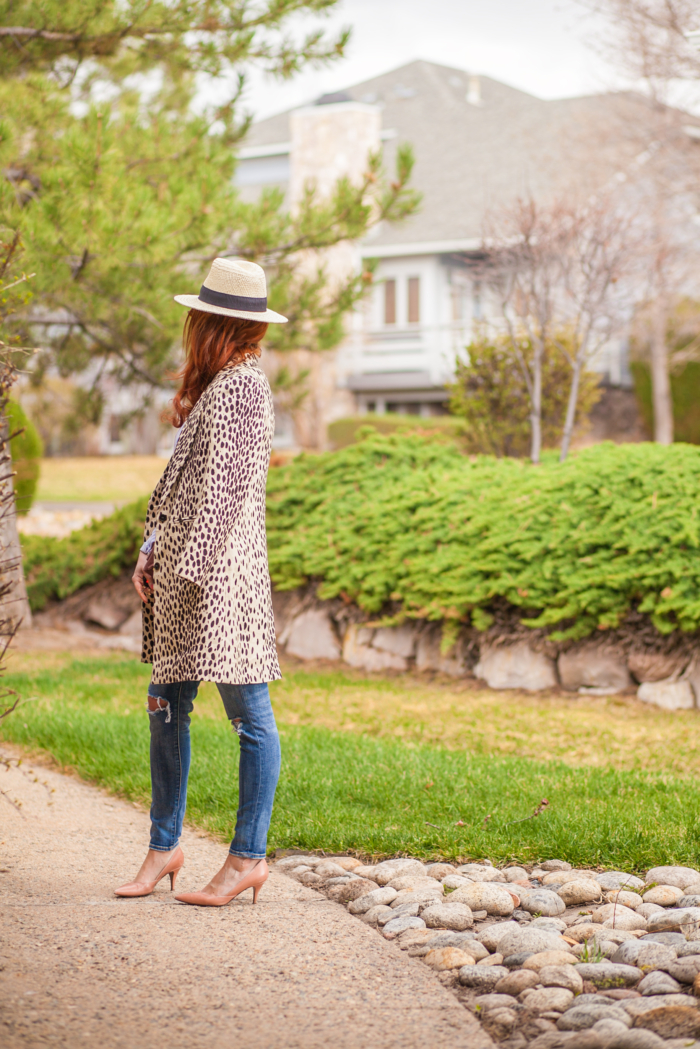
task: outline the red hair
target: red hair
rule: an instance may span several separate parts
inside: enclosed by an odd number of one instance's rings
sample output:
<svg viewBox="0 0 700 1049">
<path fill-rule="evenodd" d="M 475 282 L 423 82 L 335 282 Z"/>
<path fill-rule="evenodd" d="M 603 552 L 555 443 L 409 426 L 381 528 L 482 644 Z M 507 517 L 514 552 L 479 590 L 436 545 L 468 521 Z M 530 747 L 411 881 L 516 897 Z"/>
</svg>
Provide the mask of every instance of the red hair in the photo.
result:
<svg viewBox="0 0 700 1049">
<path fill-rule="evenodd" d="M 260 342 L 264 337 L 268 327 L 267 323 L 209 313 L 191 308 L 185 320 L 183 338 L 185 361 L 175 377 L 180 379 L 180 386 L 173 399 L 172 408 L 166 416 L 177 428 L 182 425 L 206 388 L 218 372 L 230 365 L 238 364 L 250 357 L 260 356 Z"/>
</svg>

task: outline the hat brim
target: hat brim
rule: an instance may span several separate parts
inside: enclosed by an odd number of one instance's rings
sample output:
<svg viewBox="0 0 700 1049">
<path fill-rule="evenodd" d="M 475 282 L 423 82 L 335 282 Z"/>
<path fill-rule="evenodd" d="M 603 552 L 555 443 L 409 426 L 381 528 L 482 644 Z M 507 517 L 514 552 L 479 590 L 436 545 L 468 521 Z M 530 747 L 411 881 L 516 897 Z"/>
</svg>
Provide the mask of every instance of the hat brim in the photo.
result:
<svg viewBox="0 0 700 1049">
<path fill-rule="evenodd" d="M 178 295 L 173 298 L 178 303 L 189 308 L 208 313 L 267 323 L 286 323 L 289 319 L 269 309 L 263 313 L 232 310 L 205 303 L 196 295 Z"/>
</svg>

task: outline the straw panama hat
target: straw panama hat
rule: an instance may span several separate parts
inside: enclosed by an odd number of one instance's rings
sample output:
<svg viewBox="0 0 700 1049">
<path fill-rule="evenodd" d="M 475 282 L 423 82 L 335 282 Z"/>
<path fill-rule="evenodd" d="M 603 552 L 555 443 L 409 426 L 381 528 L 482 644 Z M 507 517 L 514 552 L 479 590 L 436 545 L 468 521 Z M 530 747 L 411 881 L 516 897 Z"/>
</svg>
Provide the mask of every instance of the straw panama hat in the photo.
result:
<svg viewBox="0 0 700 1049">
<path fill-rule="evenodd" d="M 287 318 L 267 308 L 267 294 L 265 272 L 258 264 L 249 261 L 238 259 L 215 258 L 198 295 L 174 295 L 175 301 L 189 308 L 219 315 L 269 323 L 287 323 Z"/>
</svg>

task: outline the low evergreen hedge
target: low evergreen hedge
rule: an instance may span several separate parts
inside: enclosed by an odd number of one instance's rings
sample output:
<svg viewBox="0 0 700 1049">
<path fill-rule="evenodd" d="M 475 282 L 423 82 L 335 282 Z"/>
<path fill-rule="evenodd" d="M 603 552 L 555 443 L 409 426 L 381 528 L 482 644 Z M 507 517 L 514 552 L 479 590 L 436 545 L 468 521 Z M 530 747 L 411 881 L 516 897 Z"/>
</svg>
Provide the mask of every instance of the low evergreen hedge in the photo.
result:
<svg viewBox="0 0 700 1049">
<path fill-rule="evenodd" d="M 147 496 L 118 510 L 113 514 L 72 533 L 64 539 L 49 538 L 29 535 L 21 537 L 25 575 L 30 606 L 35 612 L 44 608 L 48 601 L 63 599 L 82 587 L 96 582 L 111 575 L 116 576 L 135 565 L 141 543 L 148 501 Z"/>
<path fill-rule="evenodd" d="M 540 467 L 523 460 L 464 456 L 453 442 L 438 442 L 407 434 L 383 435 L 373 431 L 365 439 L 338 451 L 300 457 L 270 471 L 268 486 L 268 542 L 272 583 L 281 591 L 318 581 L 320 598 L 343 597 L 373 616 L 412 617 L 446 621 L 446 638 L 464 621 L 487 629 L 495 602 L 516 606 L 528 626 L 548 628 L 554 639 L 583 637 L 598 629 L 615 628 L 632 608 L 649 615 L 660 633 L 700 628 L 700 448 L 690 445 L 600 444 L 558 463 L 551 452 Z M 132 569 L 140 543 L 147 500 L 142 500 L 63 540 L 23 539 L 30 600 L 34 610 L 106 575 Z"/>
<path fill-rule="evenodd" d="M 523 460 L 463 456 L 456 445 L 430 442 L 413 437 L 373 435 L 338 452 L 300 457 L 271 473 L 268 489 L 268 537 L 271 573 L 275 586 L 282 591 L 318 578 L 321 598 L 341 596 L 374 616 L 396 606 L 402 615 L 445 621 L 454 628 L 466 621 L 483 630 L 491 624 L 490 609 L 499 598 L 521 610 L 526 626 L 550 628 L 553 639 L 584 637 L 597 629 L 615 628 L 632 608 L 649 615 L 661 634 L 700 627 L 700 449 L 690 445 L 600 444 L 558 463 L 551 452 L 540 467 Z"/>
</svg>

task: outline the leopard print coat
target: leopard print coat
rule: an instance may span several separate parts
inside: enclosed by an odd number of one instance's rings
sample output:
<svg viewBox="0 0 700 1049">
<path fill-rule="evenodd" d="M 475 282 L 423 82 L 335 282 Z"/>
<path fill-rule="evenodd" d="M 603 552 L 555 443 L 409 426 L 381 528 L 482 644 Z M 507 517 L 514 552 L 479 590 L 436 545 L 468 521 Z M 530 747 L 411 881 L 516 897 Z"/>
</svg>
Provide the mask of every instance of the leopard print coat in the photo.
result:
<svg viewBox="0 0 700 1049">
<path fill-rule="evenodd" d="M 274 425 L 272 397 L 267 377 L 254 359 L 218 372 L 185 421 L 174 452 L 150 500 L 143 538 L 157 530 L 154 573 L 155 593 L 143 610 L 143 662 L 153 662 L 153 683 L 207 680 L 220 683 L 247 684 L 267 682 L 281 677 L 276 651 L 265 529 L 265 491 Z"/>
</svg>

